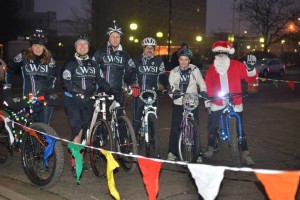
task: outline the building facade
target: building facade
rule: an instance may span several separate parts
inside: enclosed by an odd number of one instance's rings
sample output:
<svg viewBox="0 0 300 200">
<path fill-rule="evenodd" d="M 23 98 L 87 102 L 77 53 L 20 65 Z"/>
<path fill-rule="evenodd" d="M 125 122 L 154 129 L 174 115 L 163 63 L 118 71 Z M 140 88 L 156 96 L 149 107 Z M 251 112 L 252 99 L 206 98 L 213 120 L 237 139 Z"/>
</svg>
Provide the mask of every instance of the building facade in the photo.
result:
<svg viewBox="0 0 300 200">
<path fill-rule="evenodd" d="M 197 46 L 196 36 L 204 37 L 206 24 L 206 0 L 185 0 L 187 1 L 173 0 L 126 0 L 126 4 L 121 0 L 109 1 L 111 0 L 93 0 L 92 5 L 93 10 L 92 23 L 93 40 L 98 44 L 105 45 L 107 40 L 105 35 L 108 27 L 112 25 L 112 21 L 115 19 L 117 23 L 124 31 L 124 35 L 122 38 L 122 44 L 128 48 L 135 47 L 135 43 L 139 44 L 142 39 L 149 36 L 157 39 L 159 45 L 164 46 L 168 46 L 169 38 L 171 42 L 169 46 L 178 48 L 182 42 L 186 42 L 192 48 Z M 130 29 L 131 22 L 137 24 L 137 28 L 135 31 Z M 162 37 L 156 37 L 158 32 L 162 32 Z M 135 40 L 129 40 L 129 37 L 133 37 Z"/>
</svg>

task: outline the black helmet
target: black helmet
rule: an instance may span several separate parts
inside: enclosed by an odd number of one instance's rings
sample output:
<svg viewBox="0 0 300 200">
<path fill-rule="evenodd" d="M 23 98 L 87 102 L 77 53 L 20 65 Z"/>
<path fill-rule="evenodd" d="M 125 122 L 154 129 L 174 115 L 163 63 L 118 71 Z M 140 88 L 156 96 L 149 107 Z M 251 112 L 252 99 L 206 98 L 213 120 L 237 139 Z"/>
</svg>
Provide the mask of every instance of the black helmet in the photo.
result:
<svg viewBox="0 0 300 200">
<path fill-rule="evenodd" d="M 37 29 L 36 28 L 35 33 L 33 33 L 29 38 L 29 40 L 32 46 L 34 44 L 39 44 L 43 45 L 47 44 L 48 40 L 46 35 L 42 29 Z"/>
<path fill-rule="evenodd" d="M 193 55 L 192 51 L 188 48 L 186 47 L 182 47 L 184 48 L 179 49 L 177 54 L 179 58 L 181 56 L 186 56 L 190 58 L 191 59 Z"/>
<path fill-rule="evenodd" d="M 119 33 L 121 36 L 123 33 L 123 32 L 121 28 L 116 25 L 116 21 L 114 19 L 113 22 L 112 26 L 108 28 L 107 33 L 108 37 L 111 33 L 115 32 Z"/>
<path fill-rule="evenodd" d="M 75 39 L 74 44 L 76 48 L 76 45 L 79 40 L 85 40 L 89 43 L 87 44 L 90 44 L 90 39 L 88 35 L 84 33 L 82 34 L 80 34 L 75 37 Z"/>
</svg>

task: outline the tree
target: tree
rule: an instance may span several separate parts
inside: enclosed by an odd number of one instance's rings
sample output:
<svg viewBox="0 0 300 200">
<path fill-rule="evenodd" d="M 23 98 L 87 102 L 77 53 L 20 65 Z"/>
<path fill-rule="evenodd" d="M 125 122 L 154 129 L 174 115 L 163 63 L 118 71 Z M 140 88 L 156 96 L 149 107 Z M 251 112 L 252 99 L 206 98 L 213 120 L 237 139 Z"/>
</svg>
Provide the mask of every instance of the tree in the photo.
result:
<svg viewBox="0 0 300 200">
<path fill-rule="evenodd" d="M 288 39 L 293 37 L 297 33 L 293 31 L 289 31 L 289 26 L 291 22 L 298 26 L 299 24 L 295 23 L 300 15 L 300 7 L 295 7 L 295 4 L 294 0 L 243 0 L 242 11 L 242 19 L 250 23 L 251 30 L 255 32 L 264 38 L 264 50 L 265 52 L 272 43 L 277 43 L 283 39 Z"/>
</svg>

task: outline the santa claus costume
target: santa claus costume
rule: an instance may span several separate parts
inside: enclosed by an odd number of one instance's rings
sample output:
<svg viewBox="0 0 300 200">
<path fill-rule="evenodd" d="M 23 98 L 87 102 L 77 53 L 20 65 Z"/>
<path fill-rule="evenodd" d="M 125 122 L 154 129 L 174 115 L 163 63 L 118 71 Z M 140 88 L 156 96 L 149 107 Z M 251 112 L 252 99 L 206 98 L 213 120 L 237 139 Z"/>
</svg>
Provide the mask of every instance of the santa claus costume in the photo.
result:
<svg viewBox="0 0 300 200">
<path fill-rule="evenodd" d="M 206 83 L 208 96 L 218 96 L 219 92 L 226 93 L 242 93 L 242 86 L 241 81 L 243 80 L 249 83 L 254 81 L 257 77 L 257 73 L 255 68 L 249 68 L 241 62 L 230 58 L 229 55 L 234 53 L 234 49 L 232 46 L 232 44 L 227 41 L 218 41 L 213 44 L 212 50 L 215 54 L 215 58 L 214 62 L 210 66 L 205 77 L 205 81 Z M 222 100 L 218 100 L 211 102 L 210 107 L 211 113 L 208 134 L 208 150 L 206 153 L 206 157 L 210 159 L 213 154 L 214 150 L 214 143 L 217 135 L 217 131 L 219 124 L 220 117 L 223 113 L 223 109 L 225 108 L 225 102 Z M 244 163 L 248 165 L 254 165 L 254 161 L 250 158 L 248 149 L 247 140 L 243 130 L 243 137 L 241 145 L 241 148 L 243 152 L 242 157 Z M 243 110 L 242 97 L 238 97 L 233 100 L 234 109 L 240 116 L 242 121 L 242 112 Z"/>
</svg>

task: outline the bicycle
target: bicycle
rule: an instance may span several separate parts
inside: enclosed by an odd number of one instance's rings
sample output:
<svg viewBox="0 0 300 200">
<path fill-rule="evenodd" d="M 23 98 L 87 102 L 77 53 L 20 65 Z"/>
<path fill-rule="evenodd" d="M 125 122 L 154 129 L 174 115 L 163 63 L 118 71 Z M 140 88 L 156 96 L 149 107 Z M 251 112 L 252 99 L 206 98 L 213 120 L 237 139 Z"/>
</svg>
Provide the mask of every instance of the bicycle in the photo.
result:
<svg viewBox="0 0 300 200">
<path fill-rule="evenodd" d="M 159 136 L 157 116 L 157 108 L 154 104 L 157 98 L 157 94 L 154 90 L 146 90 L 142 91 L 139 96 L 140 100 L 144 103 L 144 107 L 143 114 L 141 119 L 140 126 L 137 136 L 137 141 L 139 145 L 139 149 L 142 149 L 145 145 L 145 152 L 147 157 L 158 158 L 160 157 L 159 144 Z"/>
<path fill-rule="evenodd" d="M 226 94 L 220 93 L 220 95 L 218 96 L 209 97 L 205 100 L 212 101 L 216 101 L 214 100 L 220 99 L 224 101 L 226 105 L 223 111 L 223 115 L 221 115 L 216 139 L 214 149 L 218 150 L 220 141 L 227 141 L 230 148 L 231 157 L 235 167 L 241 167 L 242 163 L 240 151 L 239 147 L 240 147 L 242 140 L 242 128 L 241 119 L 239 115 L 234 111 L 233 104 L 233 100 L 238 97 L 243 97 L 247 96 L 247 93 L 228 93 Z M 209 113 L 210 115 L 210 111 L 209 109 Z"/>
<path fill-rule="evenodd" d="M 124 110 L 119 103 L 112 99 L 114 98 L 104 93 L 103 94 L 99 94 L 95 103 L 95 111 L 96 109 L 103 114 L 103 119 L 96 122 L 93 127 L 90 138 L 90 145 L 96 148 L 105 146 L 103 144 L 109 143 L 108 148 L 106 144 L 106 150 L 114 150 L 118 152 L 131 155 L 132 154 L 137 154 L 137 148 L 136 139 L 132 125 L 126 114 Z M 92 166 L 93 171 L 97 177 L 101 177 L 105 176 L 106 170 L 104 170 L 101 174 L 101 166 L 105 169 L 107 166 L 103 167 L 103 163 L 106 163 L 106 160 L 100 151 L 90 150 L 90 159 Z M 135 158 L 118 154 L 117 159 L 123 169 L 127 172 L 133 172 L 136 166 Z M 113 101 L 109 108 L 110 115 L 111 119 L 108 121 L 106 121 L 106 105 L 108 100 Z M 117 113 L 123 113 L 120 115 Z M 104 134 L 101 132 L 105 132 Z M 89 136 L 86 137 L 89 138 Z"/>
<path fill-rule="evenodd" d="M 35 119 L 36 115 L 43 110 L 43 108 L 46 103 L 43 96 L 37 97 L 30 97 L 27 99 L 14 98 L 11 100 L 7 100 L 3 102 L 4 106 L 4 111 L 0 111 L 6 119 L 1 121 L 0 125 L 1 127 L 1 140 L 6 142 L 2 143 L 9 153 L 4 156 L 3 163 L 11 163 L 15 154 L 15 150 L 21 150 L 22 165 L 25 173 L 31 182 L 41 188 L 49 188 L 55 185 L 59 181 L 63 171 L 64 165 L 64 157 L 62 145 L 59 140 L 55 141 L 55 144 L 51 143 L 51 138 L 57 138 L 58 136 L 54 129 L 45 123 L 36 122 Z M 53 144 L 53 152 L 51 155 L 45 151 L 49 144 L 50 150 Z M 15 127 L 19 124 L 20 128 Z M 1 153 L 1 160 L 2 158 L 2 150 Z M 46 150 L 51 152 L 49 149 Z"/>
<path fill-rule="evenodd" d="M 178 156 L 180 160 L 184 162 L 193 163 L 197 162 L 197 159 L 201 152 L 200 129 L 194 118 L 192 111 L 197 108 L 197 107 L 199 103 L 199 95 L 196 93 L 184 93 L 180 92 L 180 93 L 175 92 L 173 93 L 172 92 L 168 94 L 174 94 L 184 97 L 183 98 L 182 100 L 183 104 L 183 111 L 182 115 L 183 117 L 181 121 L 180 129 L 180 133 L 178 141 Z"/>
<path fill-rule="evenodd" d="M 104 94 L 98 94 L 94 95 L 91 99 L 95 99 L 93 117 L 89 128 L 86 133 L 86 145 L 92 145 L 90 146 L 95 147 L 89 151 L 90 155 L 90 161 L 93 172 L 97 177 L 101 178 L 106 175 L 106 170 L 107 162 L 105 156 L 98 150 L 94 148 L 100 148 L 108 150 L 113 150 L 113 138 L 111 129 L 109 124 L 106 118 L 106 100 L 113 100 L 115 97 Z M 98 115 L 102 112 L 102 118 Z"/>
</svg>

